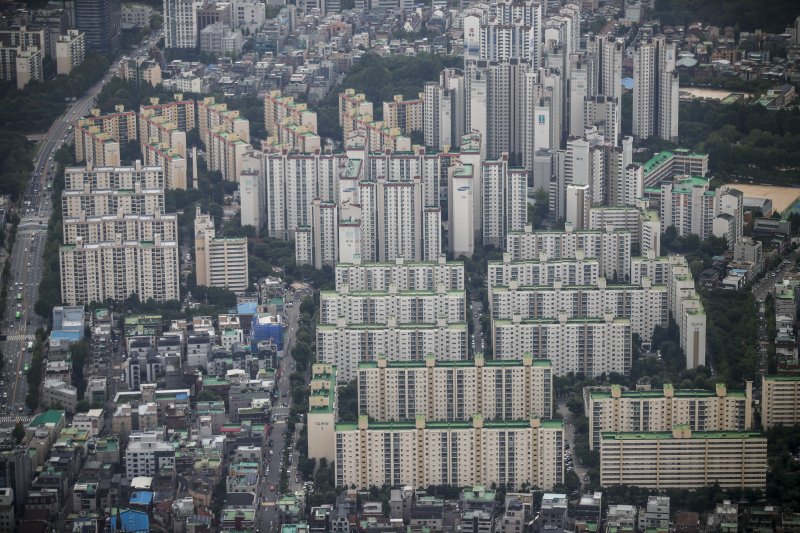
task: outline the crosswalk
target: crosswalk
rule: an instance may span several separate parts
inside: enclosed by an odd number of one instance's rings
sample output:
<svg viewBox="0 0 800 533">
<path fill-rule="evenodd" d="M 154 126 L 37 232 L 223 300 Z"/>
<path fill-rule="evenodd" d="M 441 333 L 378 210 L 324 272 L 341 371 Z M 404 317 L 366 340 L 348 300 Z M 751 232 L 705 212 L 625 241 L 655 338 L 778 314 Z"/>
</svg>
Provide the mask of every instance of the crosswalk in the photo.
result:
<svg viewBox="0 0 800 533">
<path fill-rule="evenodd" d="M 12 334 L 6 336 L 6 341 L 31 341 L 35 340 L 35 334 Z"/>
<path fill-rule="evenodd" d="M 0 416 L 0 425 L 16 424 L 17 421 L 22 421 L 23 425 L 27 425 L 31 420 L 33 418 L 26 416 L 16 416 L 13 415 L 9 416 Z"/>
</svg>

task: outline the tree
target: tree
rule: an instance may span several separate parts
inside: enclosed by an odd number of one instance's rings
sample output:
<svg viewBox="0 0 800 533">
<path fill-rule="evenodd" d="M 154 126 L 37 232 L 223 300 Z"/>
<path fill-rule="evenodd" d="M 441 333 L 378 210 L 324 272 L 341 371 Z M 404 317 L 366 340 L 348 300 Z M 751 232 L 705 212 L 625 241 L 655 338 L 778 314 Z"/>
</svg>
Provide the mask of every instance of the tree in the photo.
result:
<svg viewBox="0 0 800 533">
<path fill-rule="evenodd" d="M 206 389 L 201 391 L 197 396 L 197 401 L 204 402 L 214 402 L 224 400 L 220 396 L 212 391 Z"/>
<path fill-rule="evenodd" d="M 18 445 L 21 443 L 25 436 L 25 429 L 21 421 L 17 421 L 12 432 L 12 435 Z"/>
</svg>

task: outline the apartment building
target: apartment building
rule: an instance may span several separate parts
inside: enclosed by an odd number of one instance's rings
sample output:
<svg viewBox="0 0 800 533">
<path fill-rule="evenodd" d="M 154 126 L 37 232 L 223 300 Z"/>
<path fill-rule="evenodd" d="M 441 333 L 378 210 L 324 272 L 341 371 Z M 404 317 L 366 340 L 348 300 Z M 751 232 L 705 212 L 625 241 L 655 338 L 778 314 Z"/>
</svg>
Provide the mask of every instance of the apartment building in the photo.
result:
<svg viewBox="0 0 800 533">
<path fill-rule="evenodd" d="M 792 426 L 800 423 L 800 375 L 766 375 L 762 377 L 761 390 L 761 424 L 765 431 L 777 425 Z"/>
<path fill-rule="evenodd" d="M 68 29 L 66 34 L 59 36 L 55 45 L 57 74 L 62 75 L 68 75 L 72 70 L 83 62 L 85 55 L 86 46 L 84 33 L 75 29 Z"/>
<path fill-rule="evenodd" d="M 241 116 L 239 110 L 229 110 L 226 103 L 216 103 L 215 97 L 205 97 L 204 99 L 197 102 L 197 119 L 199 136 L 204 145 L 208 145 L 209 141 L 209 133 L 219 126 L 222 126 L 225 131 L 229 131 L 235 133 L 246 142 L 250 143 L 250 135 L 249 120 Z"/>
<path fill-rule="evenodd" d="M 387 101 L 383 103 L 383 118 L 388 128 L 397 128 L 405 135 L 411 135 L 413 131 L 423 132 L 423 109 L 424 105 L 423 94 L 420 92 L 418 99 L 405 100 L 402 95 L 394 95 L 392 101 Z"/>
<path fill-rule="evenodd" d="M 177 241 L 165 241 L 157 234 L 153 241 L 124 241 L 120 239 L 111 242 L 66 244 L 61 246 L 59 253 L 61 277 L 62 301 L 69 305 L 87 304 L 93 302 L 102 302 L 108 299 L 124 300 L 134 293 L 143 301 L 153 299 L 160 302 L 179 299 L 179 262 L 180 252 Z"/>
<path fill-rule="evenodd" d="M 308 420 L 308 457 L 319 459 L 324 457 L 330 462 L 334 461 L 336 454 L 334 434 L 337 417 L 337 369 L 335 365 L 317 363 L 312 366 L 312 372 L 310 385 Z"/>
<path fill-rule="evenodd" d="M 557 281 L 561 281 L 562 286 L 580 285 L 585 286 L 596 286 L 600 275 L 600 264 L 597 259 L 585 258 L 583 251 L 577 251 L 575 259 L 550 260 L 546 254 L 540 254 L 538 259 L 513 261 L 510 253 L 504 253 L 502 261 L 488 261 L 487 273 L 490 295 L 493 287 L 508 286 L 512 281 L 516 281 L 519 286 L 536 286 L 553 287 Z"/>
<path fill-rule="evenodd" d="M 686 425 L 693 431 L 747 431 L 753 429 L 752 392 L 752 382 L 748 382 L 744 391 L 728 391 L 724 384 L 718 383 L 715 391 L 675 389 L 671 384 L 665 384 L 662 390 L 638 391 L 628 391 L 617 385 L 612 385 L 610 390 L 585 390 L 585 407 L 589 422 L 589 449 L 599 449 L 602 432 L 665 432 L 680 424 Z"/>
<path fill-rule="evenodd" d="M 413 422 L 370 422 L 367 416 L 360 416 L 357 424 L 337 424 L 335 430 L 335 467 L 336 485 L 342 487 L 355 486 L 360 489 L 384 485 L 422 487 L 433 485 L 467 486 L 495 484 L 512 488 L 518 487 L 525 483 L 546 489 L 564 481 L 563 452 L 564 428 L 562 420 L 542 420 L 538 418 L 510 421 L 488 421 L 476 413 L 469 422 L 429 422 L 421 415 Z"/>
<path fill-rule="evenodd" d="M 631 340 L 632 333 L 630 319 L 615 318 L 610 313 L 601 318 L 579 319 L 567 319 L 563 313 L 556 319 L 523 320 L 517 315 L 511 320 L 494 320 L 493 352 L 496 359 L 517 359 L 524 354 L 529 354 L 535 359 L 551 359 L 555 375 L 565 375 L 571 372 L 592 376 L 613 372 L 627 374 L 630 369 L 632 353 Z"/>
<path fill-rule="evenodd" d="M 344 128 L 347 123 L 346 118 L 352 114 L 361 115 L 373 115 L 373 104 L 367 100 L 363 93 L 356 93 L 354 89 L 347 89 L 339 94 L 339 124 Z"/>
<path fill-rule="evenodd" d="M 150 105 L 141 105 L 139 111 L 140 127 L 144 127 L 144 125 L 155 117 L 164 117 L 164 121 L 167 123 L 175 124 L 180 131 L 187 132 L 198 126 L 195 104 L 195 100 L 184 100 L 182 94 L 178 93 L 174 95 L 174 100 L 169 102 L 162 102 L 157 98 L 150 98 Z M 140 133 L 140 136 L 144 137 L 144 133 Z"/>
<path fill-rule="evenodd" d="M 694 489 L 717 484 L 724 489 L 728 488 L 764 490 L 766 485 L 767 461 L 767 439 L 761 433 L 744 431 L 692 431 L 688 425 L 677 425 L 671 431 L 659 432 L 645 432 L 601 433 L 600 444 L 600 482 L 602 486 L 627 485 L 661 490 L 673 488 Z"/>
<path fill-rule="evenodd" d="M 165 185 L 163 170 L 157 167 L 150 167 L 137 164 L 133 166 L 117 167 L 90 165 L 83 167 L 69 167 L 65 169 L 65 191 L 101 190 L 163 189 Z"/>
<path fill-rule="evenodd" d="M 193 49 L 197 47 L 198 39 L 197 10 L 200 4 L 197 0 L 166 0 L 164 3 L 164 9 L 165 47 L 170 48 L 189 48 Z"/>
<path fill-rule="evenodd" d="M 639 335 L 644 341 L 649 341 L 656 326 L 664 327 L 668 326 L 668 291 L 666 285 L 652 286 L 648 278 L 644 278 L 642 285 L 607 285 L 605 278 L 599 278 L 596 286 L 562 286 L 561 281 L 556 281 L 553 287 L 521 287 L 513 280 L 508 287 L 492 287 L 490 303 L 491 315 L 494 320 L 511 320 L 516 314 L 525 320 L 548 319 L 556 319 L 563 313 L 570 319 L 581 319 L 601 317 L 610 312 L 614 317 L 630 319 L 632 333 Z"/>
<path fill-rule="evenodd" d="M 435 260 L 425 262 L 407 261 L 403 258 L 396 258 L 394 262 L 382 263 L 362 262 L 358 260 L 352 263 L 338 263 L 335 270 L 336 289 L 339 290 L 346 286 L 353 291 L 387 291 L 393 286 L 402 291 L 431 291 L 442 285 L 448 290 L 463 290 L 465 281 L 464 264 L 458 261 L 447 261 L 445 256 L 441 255 Z"/>
<path fill-rule="evenodd" d="M 639 206 L 593 206 L 589 208 L 589 219 L 588 228 L 592 230 L 605 230 L 609 225 L 618 231 L 627 231 L 631 233 L 631 247 L 639 249 L 639 253 L 643 254 L 650 250 L 654 250 L 656 255 L 660 255 L 660 246 L 661 226 L 657 211 L 648 209 L 646 203 L 642 202 Z"/>
<path fill-rule="evenodd" d="M 633 130 L 634 138 L 639 141 L 654 137 L 672 142 L 677 142 L 678 134 L 678 74 L 675 67 L 677 56 L 676 43 L 667 41 L 663 35 L 659 35 L 637 45 L 633 54 L 633 75 L 635 82 L 633 100 Z"/>
<path fill-rule="evenodd" d="M 197 206 L 194 228 L 195 232 L 195 253 L 197 285 L 203 286 L 223 288 L 237 292 L 245 291 L 249 284 L 247 237 L 216 237 L 214 222 L 210 215 L 201 213 L 200 206 Z"/>
<path fill-rule="evenodd" d="M 310 111 L 305 103 L 296 103 L 293 97 L 289 96 L 283 96 L 281 92 L 276 90 L 266 94 L 264 98 L 264 117 L 265 127 L 268 137 L 278 137 L 278 130 L 280 125 L 291 124 L 304 127 L 313 134 L 317 134 L 317 116 L 316 112 Z"/>
<path fill-rule="evenodd" d="M 717 202 L 716 193 L 710 189 L 710 180 L 698 177 L 679 176 L 668 182 L 662 182 L 660 188 L 660 218 L 664 228 L 674 226 L 680 236 L 697 235 L 703 240 L 713 234 L 713 223 L 716 216 L 716 206 Z"/>
<path fill-rule="evenodd" d="M 209 131 L 209 142 L 206 146 L 208 169 L 212 171 L 220 171 L 224 180 L 238 182 L 239 175 L 243 168 L 242 164 L 246 153 L 252 149 L 251 145 L 236 133 L 225 131 L 225 126 L 218 126 Z"/>
<path fill-rule="evenodd" d="M 178 149 L 174 148 L 172 143 L 156 143 L 146 142 L 142 144 L 142 153 L 145 165 L 159 166 L 164 169 L 164 173 L 167 189 L 178 189 L 185 190 L 187 187 L 187 162 L 186 157 L 181 155 Z"/>
<path fill-rule="evenodd" d="M 527 170 L 520 168 L 513 168 L 509 166 L 509 154 L 503 153 L 498 159 L 483 161 L 481 167 L 482 229 L 484 245 L 491 244 L 501 248 L 505 245 L 506 235 L 510 232 L 524 230 L 527 222 Z"/>
<path fill-rule="evenodd" d="M 114 167 L 120 165 L 120 146 L 136 140 L 137 136 L 137 120 L 135 111 L 125 111 L 123 106 L 117 105 L 114 113 L 100 115 L 99 109 L 92 109 L 91 116 L 80 119 L 76 122 L 74 127 L 76 161 L 80 163 L 84 162 L 99 167 L 109 166 Z"/>
<path fill-rule="evenodd" d="M 459 361 L 467 359 L 469 342 L 468 328 L 466 322 L 449 324 L 443 318 L 431 323 L 399 324 L 396 318 L 390 317 L 385 324 L 347 324 L 343 318 L 335 324 L 318 324 L 316 328 L 316 342 L 318 359 L 322 362 L 334 365 L 338 368 L 337 377 L 342 384 L 356 378 L 358 363 L 363 362 L 374 361 L 380 356 L 390 361 L 422 361 L 430 354 L 434 354 L 438 361 L 450 360 Z"/>
<path fill-rule="evenodd" d="M 419 414 L 432 422 L 469 420 L 474 413 L 482 413 L 486 420 L 524 420 L 531 417 L 552 418 L 552 368 L 550 362 L 526 356 L 519 360 L 485 360 L 482 355 L 467 361 L 438 361 L 432 353 L 422 361 L 389 361 L 384 357 L 378 357 L 376 361 L 359 363 L 357 380 L 359 413 L 368 415 L 373 420 L 400 422 L 413 422 Z"/>
<path fill-rule="evenodd" d="M 707 320 L 702 303 L 695 289 L 694 279 L 684 256 L 669 256 L 670 270 L 667 281 L 669 296 L 669 309 L 679 327 L 680 335 L 680 345 L 686 355 L 686 368 L 695 368 L 706 364 L 706 332 Z"/>
<path fill-rule="evenodd" d="M 523 231 L 508 232 L 506 239 L 506 249 L 514 261 L 538 259 L 542 253 L 555 260 L 576 258 L 577 251 L 582 251 L 584 258 L 598 259 L 600 266 L 600 275 L 610 280 L 626 281 L 630 270 L 630 261 L 632 241 L 632 233 L 628 230 L 618 230 L 611 224 L 600 230 L 574 230 L 570 227 L 563 231 L 551 230 L 538 230 L 534 232 L 532 226 L 527 224 Z"/>
<path fill-rule="evenodd" d="M 345 288 L 338 291 L 320 291 L 320 324 L 338 324 L 341 317 L 348 324 L 387 324 L 390 317 L 395 317 L 398 324 L 423 323 L 435 323 L 441 318 L 450 323 L 462 323 L 466 321 L 466 299 L 464 290 L 447 290 L 444 286 L 440 286 L 434 291 L 401 291 L 391 288 L 388 292 L 372 291 L 350 291 Z"/>
</svg>

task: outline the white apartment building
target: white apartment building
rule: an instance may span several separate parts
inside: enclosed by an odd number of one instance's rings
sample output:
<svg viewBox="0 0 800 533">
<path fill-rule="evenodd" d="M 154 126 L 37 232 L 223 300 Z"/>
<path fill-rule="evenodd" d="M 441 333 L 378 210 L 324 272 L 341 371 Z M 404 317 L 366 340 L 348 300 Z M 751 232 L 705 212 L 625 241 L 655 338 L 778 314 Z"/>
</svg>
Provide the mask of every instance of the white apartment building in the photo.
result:
<svg viewBox="0 0 800 533">
<path fill-rule="evenodd" d="M 175 451 L 172 446 L 163 440 L 163 435 L 160 431 L 132 432 L 129 437 L 129 443 L 125 453 L 125 466 L 126 478 L 130 480 L 135 477 L 153 477 L 163 472 L 174 473 L 175 463 Z"/>
<path fill-rule="evenodd" d="M 407 261 L 402 258 L 396 258 L 394 262 L 384 263 L 369 263 L 358 260 L 352 263 L 339 263 L 335 268 L 336 285 L 337 291 L 346 286 L 353 291 L 387 291 L 393 286 L 402 291 L 432 291 L 442 285 L 448 290 L 463 290 L 465 286 L 464 262 L 452 261 L 447 261 L 445 255 L 440 255 L 436 260 L 424 262 Z"/>
<path fill-rule="evenodd" d="M 197 12 L 197 8 L 201 6 L 202 2 L 198 0 L 164 0 L 164 6 L 163 13 L 164 17 L 165 39 L 165 47 L 170 48 L 196 48 L 198 39 Z"/>
<path fill-rule="evenodd" d="M 666 285 L 653 286 L 646 277 L 641 285 L 607 285 L 604 277 L 600 278 L 596 286 L 562 286 L 561 282 L 556 282 L 553 287 L 519 287 L 515 281 L 507 287 L 493 287 L 490 301 L 491 317 L 497 320 L 509 320 L 518 315 L 523 319 L 556 319 L 564 313 L 569 319 L 599 318 L 610 312 L 615 318 L 630 319 L 632 333 L 638 334 L 644 341 L 649 341 L 656 326 L 664 327 L 668 326 L 668 290 Z"/>
<path fill-rule="evenodd" d="M 56 57 L 57 74 L 68 75 L 72 70 L 83 62 L 85 55 L 85 34 L 79 30 L 73 29 L 68 29 L 66 35 L 60 35 L 55 43 Z"/>
<path fill-rule="evenodd" d="M 525 420 L 532 417 L 551 418 L 553 396 L 551 363 L 546 360 L 534 360 L 529 355 L 519 360 L 485 360 L 482 356 L 466 361 L 438 361 L 432 353 L 422 361 L 389 361 L 382 356 L 375 361 L 359 363 L 357 380 L 359 413 L 367 415 L 375 421 L 412 422 L 421 414 L 430 422 L 451 421 L 468 421 L 474 413 L 482 413 L 486 420 Z"/>
<path fill-rule="evenodd" d="M 538 259 L 513 261 L 510 253 L 504 253 L 502 261 L 489 261 L 487 275 L 490 294 L 490 299 L 492 287 L 509 285 L 512 281 L 516 281 L 519 286 L 541 286 L 552 287 L 559 280 L 563 286 L 577 285 L 588 286 L 596 286 L 600 275 L 600 264 L 597 259 L 585 258 L 584 252 L 579 250 L 575 253 L 576 257 L 572 259 L 550 260 L 546 254 L 540 254 Z"/>
<path fill-rule="evenodd" d="M 97 243 L 114 241 L 117 235 L 121 235 L 123 241 L 153 241 L 156 235 L 161 235 L 163 240 L 176 241 L 178 237 L 177 214 L 155 214 L 149 215 L 121 215 L 123 214 L 84 217 L 82 216 L 65 218 L 63 222 L 63 243 L 68 244 L 76 244 L 79 239 L 86 243 Z"/>
<path fill-rule="evenodd" d="M 102 432 L 105 425 L 104 409 L 90 409 L 89 412 L 76 414 L 71 425 L 77 429 L 87 431 L 91 437 L 98 437 Z"/>
<path fill-rule="evenodd" d="M 664 36 L 659 35 L 637 45 L 633 55 L 634 100 L 633 109 L 633 135 L 637 141 L 647 139 L 654 136 L 675 143 L 678 138 L 678 74 L 675 68 L 677 53 L 676 44 L 665 40 Z"/>
<path fill-rule="evenodd" d="M 673 263 L 673 259 L 669 256 L 659 256 L 652 250 L 646 252 L 643 256 L 631 257 L 631 284 L 641 284 L 643 279 L 646 277 L 652 280 L 655 285 L 663 285 L 668 283 Z"/>
<path fill-rule="evenodd" d="M 245 291 L 249 284 L 247 237 L 216 237 L 214 222 L 210 215 L 201 213 L 198 205 L 194 226 L 195 234 L 195 256 L 197 285 L 202 286 L 225 288 L 237 292 Z"/>
<path fill-rule="evenodd" d="M 688 426 L 679 425 L 670 431 L 656 432 L 602 433 L 600 443 L 600 482 L 602 486 L 626 485 L 650 488 L 658 490 L 674 488 L 685 489 L 694 489 L 717 484 L 723 488 L 750 488 L 764 490 L 766 485 L 767 461 L 767 438 L 760 433 L 743 431 L 719 431 L 693 432 Z"/>
<path fill-rule="evenodd" d="M 137 165 L 133 166 L 119 167 L 102 167 L 90 165 L 83 167 L 69 167 L 65 169 L 65 191 L 83 191 L 88 188 L 93 191 L 98 190 L 115 190 L 119 189 L 128 190 L 141 189 L 143 190 L 165 188 L 165 180 L 162 168 L 151 166 Z"/>
<path fill-rule="evenodd" d="M 713 224 L 717 214 L 717 202 L 716 193 L 709 189 L 710 181 L 704 178 L 681 176 L 670 182 L 661 183 L 660 206 L 660 220 L 664 229 L 670 226 L 674 226 L 679 236 L 697 235 L 703 240 L 713 234 Z"/>
<path fill-rule="evenodd" d="M 610 313 L 604 317 L 587 319 L 568 319 L 562 314 L 556 319 L 523 320 L 517 315 L 511 320 L 494 320 L 494 358 L 499 359 L 517 359 L 529 353 L 534 359 L 551 359 L 555 375 L 562 376 L 571 372 L 592 376 L 613 372 L 626 374 L 630 371 L 632 352 L 630 319 L 614 319 Z"/>
<path fill-rule="evenodd" d="M 348 324 L 386 324 L 393 316 L 399 324 L 424 323 L 436 323 L 438 319 L 444 319 L 448 323 L 462 323 L 466 321 L 466 298 L 464 290 L 448 290 L 443 286 L 439 286 L 436 291 L 399 291 L 392 286 L 388 292 L 364 291 L 350 291 L 344 287 L 338 291 L 321 291 L 319 322 L 323 324 L 338 324 L 341 317 Z"/>
<path fill-rule="evenodd" d="M 791 426 L 800 423 L 800 376 L 794 375 L 766 375 L 762 377 L 761 398 L 761 424 L 765 431 L 777 425 Z"/>
<path fill-rule="evenodd" d="M 466 323 L 448 324 L 444 318 L 432 323 L 397 324 L 397 318 L 389 318 L 386 324 L 354 324 L 348 325 L 344 319 L 340 319 L 337 324 L 318 324 L 316 328 L 316 342 L 318 361 L 334 365 L 338 368 L 337 377 L 341 382 L 347 382 L 355 378 L 359 362 L 376 361 L 380 356 L 390 361 L 422 361 L 430 354 L 434 355 L 438 361 L 451 360 L 460 361 L 468 358 L 468 328 Z"/>
<path fill-rule="evenodd" d="M 531 225 L 526 225 L 523 231 L 509 232 L 506 239 L 506 250 L 515 261 L 537 259 L 543 254 L 552 259 L 576 259 L 578 251 L 583 251 L 583 257 L 598 259 L 600 266 L 600 275 L 610 280 L 626 281 L 630 268 L 632 233 L 627 230 L 618 230 L 612 224 L 600 230 L 575 230 L 569 227 L 565 231 L 551 230 L 538 230 L 534 232 Z"/>
<path fill-rule="evenodd" d="M 142 302 L 152 298 L 160 302 L 179 299 L 179 260 L 180 252 L 177 241 L 163 241 L 157 234 L 153 241 L 123 241 L 119 239 L 111 242 L 66 244 L 60 247 L 60 261 L 62 301 L 69 305 L 87 304 L 93 302 L 102 302 L 108 299 L 123 300 L 135 293 Z"/>
<path fill-rule="evenodd" d="M 509 168 L 509 154 L 503 153 L 498 160 L 483 161 L 481 168 L 482 228 L 484 245 L 492 244 L 498 247 L 504 247 L 508 232 L 524 230 L 527 220 L 527 172 L 521 168 Z"/>
<path fill-rule="evenodd" d="M 360 489 L 387 484 L 394 486 L 426 487 L 432 485 L 474 486 L 494 484 L 515 489 L 525 483 L 546 489 L 563 482 L 565 472 L 563 462 L 564 425 L 562 420 L 548 420 L 486 421 L 477 413 L 470 422 L 427 422 L 424 416 L 418 416 L 414 423 L 394 422 L 370 422 L 367 416 L 361 416 L 357 424 L 337 424 L 335 432 L 335 465 L 336 485 L 342 487 L 355 486 Z"/>
<path fill-rule="evenodd" d="M 695 289 L 694 279 L 684 256 L 669 256 L 671 267 L 667 282 L 669 293 L 669 308 L 680 330 L 680 345 L 686 355 L 686 368 L 695 368 L 706 364 L 706 332 L 707 320 L 702 303 Z"/>
<path fill-rule="evenodd" d="M 617 385 L 612 385 L 610 390 L 588 390 L 584 391 L 586 410 L 589 421 L 589 449 L 599 449 L 602 432 L 665 432 L 679 424 L 687 425 L 693 431 L 745 431 L 753 429 L 752 394 L 752 382 L 748 382 L 744 391 L 728 391 L 724 384 L 718 383 L 715 391 L 675 389 L 671 384 L 665 384 L 662 390 L 640 391 L 628 391 Z"/>
<path fill-rule="evenodd" d="M 477 174 L 478 170 L 473 164 L 466 163 L 452 166 L 448 170 L 447 188 L 448 208 L 448 233 L 449 251 L 454 258 L 462 256 L 471 257 L 474 251 L 476 225 L 475 221 L 476 207 L 476 197 L 481 195 L 475 192 L 479 182 Z"/>
</svg>

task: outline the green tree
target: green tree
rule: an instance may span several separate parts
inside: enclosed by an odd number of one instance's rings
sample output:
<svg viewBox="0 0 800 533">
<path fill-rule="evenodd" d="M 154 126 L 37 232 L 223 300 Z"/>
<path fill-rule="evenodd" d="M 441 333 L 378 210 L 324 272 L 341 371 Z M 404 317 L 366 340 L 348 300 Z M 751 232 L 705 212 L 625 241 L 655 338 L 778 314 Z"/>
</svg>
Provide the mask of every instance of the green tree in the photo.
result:
<svg viewBox="0 0 800 533">
<path fill-rule="evenodd" d="M 25 429 L 21 421 L 17 421 L 12 431 L 12 435 L 18 445 L 21 443 L 25 436 Z"/>
</svg>

